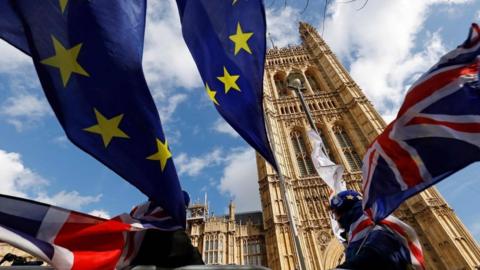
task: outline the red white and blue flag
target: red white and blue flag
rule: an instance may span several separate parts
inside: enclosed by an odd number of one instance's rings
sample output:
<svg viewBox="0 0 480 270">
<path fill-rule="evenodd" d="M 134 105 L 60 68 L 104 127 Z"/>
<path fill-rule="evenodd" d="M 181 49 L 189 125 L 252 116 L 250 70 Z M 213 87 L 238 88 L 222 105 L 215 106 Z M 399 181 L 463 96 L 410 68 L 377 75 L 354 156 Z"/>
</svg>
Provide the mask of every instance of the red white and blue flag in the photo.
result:
<svg viewBox="0 0 480 270">
<path fill-rule="evenodd" d="M 372 144 L 364 157 L 363 176 L 364 209 L 368 210 L 375 221 L 380 221 L 397 208 L 403 201 L 480 159 L 480 86 L 478 78 L 480 46 L 480 27 L 476 24 L 472 24 L 467 40 L 461 45 L 444 56 L 410 88 L 396 118 Z"/>
<path fill-rule="evenodd" d="M 350 243 L 364 239 L 371 231 L 378 230 L 388 230 L 397 235 L 398 239 L 400 239 L 402 243 L 409 251 L 410 260 L 412 267 L 416 270 L 421 270 L 425 269 L 424 258 L 422 248 L 417 235 L 414 229 L 397 218 L 391 215 L 377 223 L 376 225 L 370 217 L 366 215 L 362 215 L 358 220 L 351 225 L 347 241 Z"/>
<path fill-rule="evenodd" d="M 171 225 L 176 223 L 171 217 L 166 215 L 162 209 L 148 202 L 135 208 L 130 215 L 124 214 L 110 220 L 92 216 L 33 201 L 4 195 L 0 195 L 0 241 L 8 243 L 35 256 L 51 265 L 56 269 L 96 269 L 100 270 L 109 269 L 121 269 L 128 265 L 134 258 L 141 244 L 145 230 L 151 228 L 167 230 L 181 229 L 181 226 Z"/>
</svg>

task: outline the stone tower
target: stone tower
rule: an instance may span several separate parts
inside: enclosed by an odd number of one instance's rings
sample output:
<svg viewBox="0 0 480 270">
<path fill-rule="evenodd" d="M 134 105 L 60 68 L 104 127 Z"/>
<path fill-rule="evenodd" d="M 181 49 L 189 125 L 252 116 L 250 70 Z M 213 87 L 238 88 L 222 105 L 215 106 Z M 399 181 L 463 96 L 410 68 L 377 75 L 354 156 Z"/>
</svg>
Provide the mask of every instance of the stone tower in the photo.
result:
<svg viewBox="0 0 480 270">
<path fill-rule="evenodd" d="M 307 105 L 312 113 L 317 128 L 321 133 L 331 159 L 338 164 L 343 164 L 346 170 L 343 176 L 349 188 L 360 190 L 361 184 L 361 159 L 368 146 L 384 128 L 386 124 L 314 28 L 306 23 L 300 23 L 299 30 L 302 41 L 301 45 L 284 48 L 272 48 L 267 53 L 264 85 L 267 126 L 282 170 L 285 175 L 290 196 L 293 200 L 292 205 L 294 218 L 297 224 L 303 253 L 308 269 L 323 270 L 333 268 L 343 259 L 343 248 L 332 235 L 329 222 L 328 203 L 328 188 L 316 173 L 310 157 L 311 147 L 306 135 L 309 125 L 298 98 L 294 92 L 287 89 L 286 82 L 298 77 L 305 87 L 304 94 Z M 423 246 L 427 268 L 451 270 L 456 269 L 473 269 L 480 266 L 480 250 L 475 240 L 435 188 L 431 188 L 406 202 L 395 212 L 396 216 L 407 222 L 417 230 Z M 263 212 L 268 266 L 274 270 L 282 270 L 295 269 L 297 263 L 287 218 L 280 191 L 278 178 L 274 170 L 261 157 L 257 156 L 261 200 Z"/>
</svg>

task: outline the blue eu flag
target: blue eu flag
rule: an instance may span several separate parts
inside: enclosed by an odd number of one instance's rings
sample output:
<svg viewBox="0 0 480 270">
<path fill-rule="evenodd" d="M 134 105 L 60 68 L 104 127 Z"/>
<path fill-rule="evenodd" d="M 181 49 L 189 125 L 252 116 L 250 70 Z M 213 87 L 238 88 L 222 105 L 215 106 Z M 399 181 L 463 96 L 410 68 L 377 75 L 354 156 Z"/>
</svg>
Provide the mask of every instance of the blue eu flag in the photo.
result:
<svg viewBox="0 0 480 270">
<path fill-rule="evenodd" d="M 271 164 L 275 166 L 274 158 L 269 144 L 265 127 L 263 109 L 263 83 L 264 65 L 266 50 L 266 27 L 265 12 L 262 0 L 177 0 L 182 26 L 183 36 L 204 82 L 206 92 L 218 111 L 233 128 Z"/>
<path fill-rule="evenodd" d="M 46 96 L 69 139 L 76 145 L 96 158 L 128 181 L 166 210 L 176 225 L 185 225 L 185 207 L 183 195 L 172 159 L 172 155 L 162 129 L 157 110 L 146 83 L 142 68 L 142 60 L 146 11 L 146 0 L 108 0 L 96 1 L 74 0 L 16 0 L 6 9 L 0 10 L 0 36 L 15 46 L 31 55 Z M 13 19 L 8 21 L 3 20 L 5 14 Z M 24 48 L 26 40 L 29 48 Z"/>
<path fill-rule="evenodd" d="M 20 19 L 15 12 L 10 0 L 0 0 L 0 38 L 1 38 L 13 45 L 27 54 L 30 55 L 30 52 L 28 47 L 28 43 L 25 35 L 24 30 L 22 23 Z"/>
</svg>

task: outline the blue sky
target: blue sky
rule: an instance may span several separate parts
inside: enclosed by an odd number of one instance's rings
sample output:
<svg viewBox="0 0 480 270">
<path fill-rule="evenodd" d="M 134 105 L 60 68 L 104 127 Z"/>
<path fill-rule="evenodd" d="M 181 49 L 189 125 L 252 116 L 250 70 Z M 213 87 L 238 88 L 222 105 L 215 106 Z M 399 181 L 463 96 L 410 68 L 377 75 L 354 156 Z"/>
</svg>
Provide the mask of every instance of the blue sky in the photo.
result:
<svg viewBox="0 0 480 270">
<path fill-rule="evenodd" d="M 312 1 L 304 12 L 305 1 L 288 0 L 284 7 L 284 1 L 266 0 L 268 29 L 277 47 L 298 43 L 298 20 L 304 20 L 318 28 L 339 58 L 385 119 L 389 121 L 396 112 L 409 85 L 444 53 L 464 40 L 470 23 L 480 20 L 480 2 L 471 0 L 426 0 L 422 1 L 400 0 L 370 0 L 363 10 L 356 10 L 363 4 L 360 0 L 347 5 L 333 0 L 327 10 L 327 18 L 323 19 L 323 1 Z M 173 0 L 150 0 L 144 59 L 146 77 L 158 108 L 182 184 L 194 200 L 203 198 L 207 191 L 211 211 L 223 215 L 230 200 L 236 200 L 238 211 L 260 210 L 254 153 L 221 119 L 206 96 L 198 73 L 181 37 L 178 15 Z M 145 196 L 92 158 L 68 142 L 45 99 L 32 65 L 29 59 L 4 42 L 0 42 L 0 180 L 0 192 L 39 200 L 77 210 L 111 216 L 130 210 L 132 206 L 145 200 Z M 480 213 L 474 209 L 474 199 L 480 191 L 476 177 L 480 172 L 480 166 L 474 165 L 444 181 L 439 186 L 442 193 L 476 238 L 480 241 Z"/>
</svg>

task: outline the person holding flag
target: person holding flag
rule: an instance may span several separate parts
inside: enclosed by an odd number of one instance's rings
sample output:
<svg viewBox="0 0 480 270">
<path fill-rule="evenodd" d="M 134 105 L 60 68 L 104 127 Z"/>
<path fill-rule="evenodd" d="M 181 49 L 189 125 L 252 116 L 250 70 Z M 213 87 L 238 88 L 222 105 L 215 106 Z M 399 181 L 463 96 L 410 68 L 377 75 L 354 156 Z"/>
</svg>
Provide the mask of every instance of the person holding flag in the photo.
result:
<svg viewBox="0 0 480 270">
<path fill-rule="evenodd" d="M 337 269 L 352 269 L 359 270 L 363 269 L 374 270 L 400 270 L 415 269 L 420 270 L 424 269 L 422 251 L 416 234 L 414 230 L 406 224 L 392 216 L 390 216 L 376 225 L 362 210 L 362 198 L 361 194 L 353 190 L 345 190 L 332 197 L 330 201 L 330 208 L 336 220 L 340 226 L 346 233 L 346 239 L 345 262 L 339 265 Z"/>
<path fill-rule="evenodd" d="M 404 223 L 389 215 L 405 200 L 480 159 L 479 126 L 479 94 L 480 84 L 478 79 L 480 47 L 480 27 L 473 23 L 465 42 L 452 51 L 443 56 L 440 61 L 418 79 L 408 92 L 396 118 L 370 146 L 364 158 L 363 167 L 363 188 L 366 198 L 360 199 L 360 194 L 354 191 L 341 192 L 331 200 L 331 209 L 341 226 L 348 231 L 346 262 L 338 266 L 343 269 L 408 269 L 409 264 L 416 269 L 424 269 L 424 262 L 421 247 L 413 230 Z"/>
<path fill-rule="evenodd" d="M 313 146 L 311 157 L 318 174 L 329 187 L 331 191 L 330 202 L 332 231 L 337 238 L 345 247 L 346 262 L 338 266 L 342 269 L 367 269 L 371 270 L 382 269 L 403 270 L 415 265 L 414 269 L 424 269 L 418 261 L 422 261 L 421 255 L 419 260 L 415 256 L 414 252 L 410 252 L 408 241 L 416 243 L 417 249 L 421 254 L 421 249 L 414 230 L 406 224 L 391 216 L 377 227 L 362 210 L 362 196 L 354 190 L 347 190 L 346 185 L 342 180 L 343 166 L 333 163 L 328 156 L 322 139 L 314 129 L 308 133 Z"/>
</svg>

